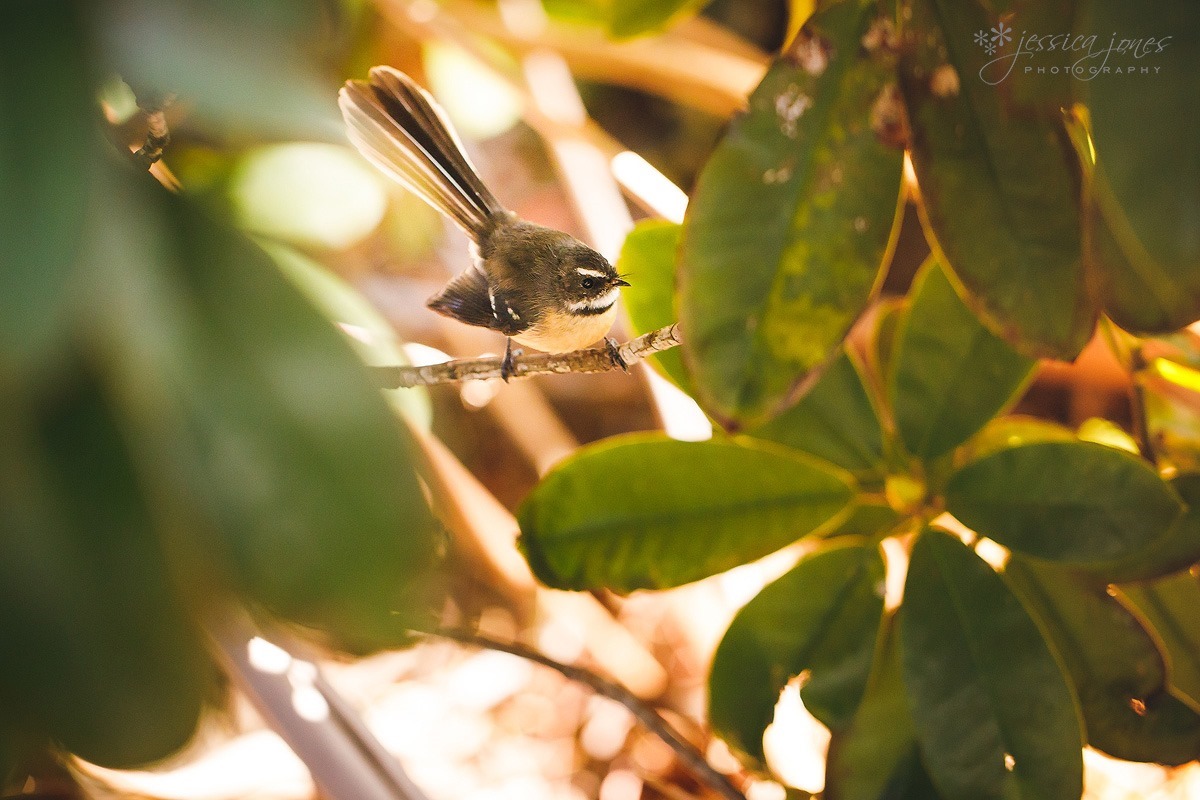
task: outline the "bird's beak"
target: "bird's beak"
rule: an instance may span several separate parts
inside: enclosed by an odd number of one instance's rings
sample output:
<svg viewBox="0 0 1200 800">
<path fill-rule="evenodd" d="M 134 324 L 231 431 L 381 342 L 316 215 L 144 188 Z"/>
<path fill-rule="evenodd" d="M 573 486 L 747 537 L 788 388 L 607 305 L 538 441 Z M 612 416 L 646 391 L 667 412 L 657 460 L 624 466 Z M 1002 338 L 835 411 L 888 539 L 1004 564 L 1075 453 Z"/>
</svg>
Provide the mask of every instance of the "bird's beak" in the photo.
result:
<svg viewBox="0 0 1200 800">
<path fill-rule="evenodd" d="M 629 282 L 619 278 L 614 280 L 614 285 L 626 287 L 631 285 Z"/>
</svg>

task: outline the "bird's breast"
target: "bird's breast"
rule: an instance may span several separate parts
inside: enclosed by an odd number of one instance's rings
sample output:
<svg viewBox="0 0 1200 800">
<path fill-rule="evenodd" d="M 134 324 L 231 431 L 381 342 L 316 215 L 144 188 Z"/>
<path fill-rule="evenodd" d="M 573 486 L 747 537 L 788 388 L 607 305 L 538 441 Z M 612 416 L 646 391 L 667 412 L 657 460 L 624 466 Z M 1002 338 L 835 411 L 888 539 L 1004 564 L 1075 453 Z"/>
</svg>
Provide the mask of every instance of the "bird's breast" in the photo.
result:
<svg viewBox="0 0 1200 800">
<path fill-rule="evenodd" d="M 549 353 L 563 353 L 583 348 L 604 337 L 608 332 L 616 318 L 616 303 L 602 314 L 578 315 L 561 312 L 552 312 L 544 315 L 528 329 L 511 337 L 518 343 Z"/>
</svg>

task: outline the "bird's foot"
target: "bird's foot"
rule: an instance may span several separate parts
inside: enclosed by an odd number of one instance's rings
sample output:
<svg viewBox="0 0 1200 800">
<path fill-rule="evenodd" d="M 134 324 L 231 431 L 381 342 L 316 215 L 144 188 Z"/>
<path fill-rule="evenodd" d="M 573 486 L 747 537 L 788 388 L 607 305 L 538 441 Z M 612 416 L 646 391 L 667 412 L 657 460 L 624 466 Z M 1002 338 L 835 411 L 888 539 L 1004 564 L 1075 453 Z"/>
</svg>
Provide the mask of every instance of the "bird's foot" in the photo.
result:
<svg viewBox="0 0 1200 800">
<path fill-rule="evenodd" d="M 505 383 L 509 382 L 510 378 L 514 377 L 516 366 L 514 362 L 515 357 L 522 355 L 523 351 L 518 348 L 515 352 L 512 348 L 512 340 L 508 339 L 506 345 L 506 352 L 500 368 L 500 376 Z"/>
<path fill-rule="evenodd" d="M 619 345 L 615 339 L 610 337 L 605 339 L 606 350 L 614 365 L 627 373 L 629 372 L 628 365 L 621 355 Z"/>
</svg>

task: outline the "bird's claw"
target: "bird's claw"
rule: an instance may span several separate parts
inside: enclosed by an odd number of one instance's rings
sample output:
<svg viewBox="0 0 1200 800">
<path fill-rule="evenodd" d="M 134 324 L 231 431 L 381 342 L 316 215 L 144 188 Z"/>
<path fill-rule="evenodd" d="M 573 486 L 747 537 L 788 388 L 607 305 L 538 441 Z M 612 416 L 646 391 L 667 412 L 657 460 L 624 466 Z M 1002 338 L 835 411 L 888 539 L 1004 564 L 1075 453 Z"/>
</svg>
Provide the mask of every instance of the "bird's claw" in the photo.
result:
<svg viewBox="0 0 1200 800">
<path fill-rule="evenodd" d="M 514 351 L 511 345 L 511 338 L 507 342 L 505 355 L 500 368 L 500 376 L 505 383 L 509 382 L 510 378 L 515 377 L 515 367 L 514 358 L 521 355 L 523 351 L 519 349 Z"/>
<path fill-rule="evenodd" d="M 627 373 L 629 372 L 628 365 L 621 355 L 618 343 L 615 339 L 610 337 L 605 339 L 605 343 L 607 352 L 614 365 Z"/>
</svg>

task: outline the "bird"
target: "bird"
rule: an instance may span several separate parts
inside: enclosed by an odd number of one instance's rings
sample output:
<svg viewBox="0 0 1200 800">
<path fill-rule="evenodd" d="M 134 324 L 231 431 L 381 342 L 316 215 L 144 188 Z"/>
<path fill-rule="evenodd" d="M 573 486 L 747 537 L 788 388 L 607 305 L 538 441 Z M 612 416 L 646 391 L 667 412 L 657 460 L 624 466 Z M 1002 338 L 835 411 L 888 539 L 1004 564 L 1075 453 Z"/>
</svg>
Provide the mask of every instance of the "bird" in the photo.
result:
<svg viewBox="0 0 1200 800">
<path fill-rule="evenodd" d="M 471 264 L 426 303 L 430 309 L 464 323 L 497 331 L 508 337 L 500 375 L 507 381 L 513 373 L 513 342 L 552 354 L 574 351 L 604 338 L 615 320 L 621 287 L 630 285 L 604 256 L 569 234 L 526 221 L 504 207 L 478 176 L 445 112 L 433 98 L 408 75 L 387 65 L 370 68 L 367 81 L 348 80 L 338 94 L 349 140 L 367 160 L 455 223 L 470 239 Z M 614 363 L 625 368 L 614 340 L 604 339 Z"/>
</svg>

